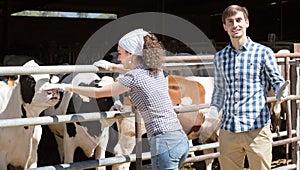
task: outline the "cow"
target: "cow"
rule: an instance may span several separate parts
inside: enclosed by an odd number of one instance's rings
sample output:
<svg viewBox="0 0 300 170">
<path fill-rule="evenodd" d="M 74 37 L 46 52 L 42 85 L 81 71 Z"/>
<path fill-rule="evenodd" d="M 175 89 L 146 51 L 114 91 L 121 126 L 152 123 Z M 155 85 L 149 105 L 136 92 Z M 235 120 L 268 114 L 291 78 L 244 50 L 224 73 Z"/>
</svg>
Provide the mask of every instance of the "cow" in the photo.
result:
<svg viewBox="0 0 300 170">
<path fill-rule="evenodd" d="M 282 122 L 281 120 L 286 116 L 282 116 L 286 113 L 286 102 L 276 102 L 278 101 L 271 103 L 268 104 L 270 109 L 271 115 L 271 128 L 272 132 L 278 132 L 281 130 L 282 124 L 281 126 Z M 284 66 L 280 65 L 278 66 L 283 77 L 285 77 L 285 70 Z M 282 54 L 289 54 L 290 52 L 291 51 L 284 49 L 282 49 L 277 52 L 277 53 Z M 268 96 L 275 96 L 275 94 L 273 90 L 271 88 L 269 92 L 268 91 Z M 284 58 L 277 58 L 277 62 L 284 62 Z"/>
<path fill-rule="evenodd" d="M 203 78 L 193 77 L 186 77 L 175 75 L 168 75 L 167 79 L 168 79 L 169 94 L 171 99 L 174 106 L 182 105 L 201 104 L 211 101 L 211 96 L 213 88 L 213 79 L 208 77 Z M 130 154 L 133 150 L 135 146 L 135 122 L 134 118 L 130 117 L 126 117 L 117 121 L 117 125 L 119 134 L 119 139 L 114 149 L 114 154 L 117 156 L 122 155 L 126 155 Z M 192 121 L 189 121 L 190 124 L 184 124 L 181 120 L 181 123 L 187 135 L 190 140 L 199 138 L 199 132 L 200 126 L 196 126 L 192 127 L 191 124 L 196 123 Z M 189 118 L 189 116 L 194 116 L 189 120 L 200 120 L 200 125 L 203 121 L 203 114 L 208 113 L 208 109 L 201 109 L 200 113 L 196 112 L 178 114 L 186 118 Z M 124 105 L 121 107 L 121 111 L 132 111 L 132 105 L 129 99 L 123 96 L 122 97 L 123 101 L 121 103 Z M 116 164 L 112 166 L 112 170 L 128 170 L 130 166 L 130 163 L 124 163 L 122 164 Z M 211 169 L 212 165 L 213 159 L 206 161 L 207 167 Z M 213 133 L 211 140 L 217 141 L 217 137 L 216 133 Z M 141 131 L 142 134 L 146 133 L 143 123 Z M 206 150 L 205 152 L 210 153 L 214 150 Z M 205 86 L 202 84 L 206 84 Z M 204 82 L 206 83 L 199 83 Z"/>
<path fill-rule="evenodd" d="M 105 157 L 105 152 L 109 136 L 109 128 L 116 120 L 101 119 L 96 121 L 81 122 L 71 123 L 64 123 L 48 125 L 50 129 L 53 133 L 57 142 L 61 162 L 66 163 L 73 163 L 75 159 L 74 155 L 76 148 L 81 148 L 88 159 L 94 156 L 95 159 L 100 159 Z M 89 98 L 68 91 L 62 93 L 62 98 L 60 103 L 53 107 L 51 107 L 44 111 L 44 116 L 64 115 L 68 114 L 93 112 L 106 111 L 110 110 L 113 104 L 113 98 L 103 98 L 97 99 Z M 109 80 L 107 83 L 112 83 L 113 79 L 106 76 L 100 78 L 97 74 L 93 73 L 80 73 L 78 74 L 72 74 L 64 77 L 60 82 L 63 83 L 70 83 L 74 85 L 87 86 L 92 86 L 94 87 L 103 86 L 103 81 L 105 78 Z M 106 168 L 104 167 L 98 167 L 98 170 Z"/>
<path fill-rule="evenodd" d="M 89 135 L 87 129 L 79 124 L 72 123 L 72 126 L 63 124 L 59 124 L 49 125 L 49 127 L 54 134 L 57 142 L 61 161 L 65 163 L 69 163 L 73 162 L 74 151 L 76 147 L 80 147 L 85 151 L 87 156 L 91 156 L 93 153 L 96 147 L 103 150 L 107 145 L 108 136 L 107 134 L 106 127 L 111 126 L 116 120 L 119 136 L 118 142 L 114 148 L 114 156 L 131 154 L 135 146 L 135 138 L 134 117 L 124 117 L 126 118 L 113 119 L 103 127 L 92 127 L 94 128 L 103 129 L 102 136 L 98 136 L 96 141 L 93 136 Z M 199 82 L 188 80 L 181 76 L 171 75 L 173 76 L 168 76 L 169 80 L 169 84 L 170 94 L 174 94 L 171 98 L 174 105 L 186 105 L 204 103 L 206 96 L 204 87 Z M 71 92 L 64 92 L 61 102 L 54 107 L 51 107 L 44 112 L 44 115 L 50 116 L 68 114 L 77 112 L 70 111 L 70 104 L 73 108 L 75 103 L 76 107 L 84 103 L 83 100 L 95 100 L 93 99 L 87 99 L 83 96 L 80 96 Z M 76 75 L 66 79 L 61 83 L 71 83 L 75 85 L 86 85 L 91 83 L 95 86 L 94 80 L 100 81 L 100 78 L 97 79 L 94 74 L 87 75 L 85 74 L 80 74 L 81 76 Z M 120 111 L 133 112 L 132 108 L 132 104 L 127 94 L 117 97 L 122 99 L 122 107 L 118 107 L 118 104 L 114 104 L 114 107 L 122 108 Z M 193 136 L 192 138 L 196 138 L 200 126 L 193 127 L 188 123 L 183 126 L 185 131 Z M 113 165 L 112 169 L 129 169 L 130 163 L 124 163 L 126 164 Z M 189 114 L 199 119 L 201 124 L 204 118 L 202 113 L 195 113 Z M 105 157 L 103 152 L 97 152 L 102 154 L 95 156 L 96 159 L 100 159 Z M 143 125 L 141 130 L 143 134 L 146 132 Z M 70 136 L 70 132 L 72 127 L 73 127 L 73 136 Z M 99 111 L 99 109 L 95 107 L 94 111 Z M 93 101 L 93 106 L 98 106 Z M 100 120 L 99 123 L 105 122 L 104 120 Z M 94 140 L 94 145 L 89 143 Z M 77 100 L 72 101 L 74 97 Z M 190 119 L 193 123 L 194 119 Z M 190 93 L 191 90 L 194 93 Z M 116 100 L 115 103 L 119 103 Z M 100 168 L 104 170 L 104 167 Z M 87 149 L 83 148 L 90 147 Z M 87 142 L 82 142 L 83 140 Z"/>
<path fill-rule="evenodd" d="M 6 78 L 0 78 L 5 81 L 0 81 L 0 119 L 9 119 L 18 118 L 37 117 L 44 110 L 51 106 L 54 106 L 59 101 L 59 95 L 58 91 L 53 89 L 41 90 L 44 86 L 48 84 L 51 78 L 49 74 L 36 74 L 32 75 L 23 75 Z M 20 126 L 18 127 L 0 128 L 0 169 L 5 170 L 9 167 L 16 167 L 24 169 L 37 167 L 37 149 L 41 134 L 41 126 Z M 36 67 L 40 66 L 33 60 L 30 60 L 22 66 L 27 67 Z"/>
</svg>

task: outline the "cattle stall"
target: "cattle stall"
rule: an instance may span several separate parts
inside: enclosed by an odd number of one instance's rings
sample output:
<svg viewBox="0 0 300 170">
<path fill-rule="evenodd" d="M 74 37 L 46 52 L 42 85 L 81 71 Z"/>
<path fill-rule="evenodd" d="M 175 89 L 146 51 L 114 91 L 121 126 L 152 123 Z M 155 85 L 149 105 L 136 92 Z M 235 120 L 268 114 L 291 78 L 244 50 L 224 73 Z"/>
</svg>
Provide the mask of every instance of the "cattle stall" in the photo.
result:
<svg viewBox="0 0 300 170">
<path fill-rule="evenodd" d="M 300 100 L 299 91 L 299 61 L 294 59 L 300 58 L 300 55 L 296 53 L 291 53 L 289 54 L 276 54 L 276 58 L 285 58 L 283 64 L 285 68 L 285 79 L 291 81 L 290 93 L 295 95 L 289 95 L 286 100 L 287 100 L 286 120 L 287 120 L 287 131 L 276 133 L 273 134 L 273 138 L 287 136 L 287 139 L 279 140 L 274 142 L 272 146 L 286 145 L 286 154 L 288 159 L 292 149 L 292 154 L 293 164 L 286 165 L 286 167 L 291 168 L 291 167 L 298 168 L 300 167 L 299 154 L 299 143 L 300 139 L 299 128 L 299 109 L 297 100 Z M 97 113 L 92 113 L 90 114 L 81 114 L 58 116 L 54 119 L 53 117 L 42 117 L 18 119 L 4 119 L 0 120 L 0 128 L 8 127 L 38 125 L 56 123 L 61 123 L 81 121 L 86 121 L 98 119 L 104 115 Z M 0 75 L 19 75 L 26 74 L 49 73 L 63 73 L 86 72 L 95 72 L 93 73 L 106 72 L 93 66 L 83 66 L 78 65 L 74 66 L 43 66 L 38 70 L 33 68 L 11 67 L 0 67 Z M 107 158 L 103 160 L 95 160 L 84 162 L 78 162 L 71 164 L 66 164 L 56 165 L 49 167 L 40 167 L 36 169 L 60 169 L 83 168 L 87 168 L 105 165 L 110 165 L 114 163 L 119 163 L 131 161 L 138 161 L 138 157 L 136 157 L 134 153 L 130 155 L 122 156 L 114 158 Z M 183 56 L 185 57 L 171 58 L 168 57 L 166 65 L 171 70 L 182 66 L 182 63 L 171 64 L 177 60 L 183 61 L 186 60 L 193 61 L 193 63 L 185 63 L 184 66 L 191 67 L 200 68 L 202 64 L 193 64 L 198 60 L 205 61 L 203 60 L 211 61 L 213 56 L 206 56 L 205 59 L 200 56 Z M 208 155 L 203 155 L 192 158 L 188 158 L 185 162 L 192 162 L 204 160 L 210 158 L 217 158 L 220 153 L 215 153 Z M 208 107 L 208 104 L 198 105 L 173 108 L 179 112 L 183 112 Z M 218 143 L 213 143 L 211 144 L 206 144 L 192 147 L 191 151 L 201 150 L 218 147 Z M 125 114 L 120 112 L 105 112 L 106 116 L 108 114 L 113 116 L 106 118 L 112 118 L 116 115 Z M 141 155 L 142 160 L 150 159 L 149 153 L 136 153 Z M 275 98 L 273 97 L 268 98 L 268 102 L 274 102 Z M 142 144 L 140 142 L 137 147 Z M 80 119 L 78 119 L 79 115 L 80 115 Z M 141 138 L 138 135 L 137 138 Z"/>
</svg>

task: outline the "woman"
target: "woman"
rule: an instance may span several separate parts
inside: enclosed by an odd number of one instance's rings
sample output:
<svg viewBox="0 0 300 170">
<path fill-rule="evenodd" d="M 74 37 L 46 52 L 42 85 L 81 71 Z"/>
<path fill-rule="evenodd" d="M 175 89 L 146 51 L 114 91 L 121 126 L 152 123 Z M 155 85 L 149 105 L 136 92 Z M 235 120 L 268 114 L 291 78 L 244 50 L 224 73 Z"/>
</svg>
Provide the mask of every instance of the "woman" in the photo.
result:
<svg viewBox="0 0 300 170">
<path fill-rule="evenodd" d="M 130 32 L 121 38 L 118 43 L 118 60 L 122 62 L 123 68 L 118 65 L 102 60 L 93 64 L 108 70 L 116 70 L 126 74 L 119 81 L 101 88 L 85 87 L 79 86 L 63 85 L 62 89 L 67 90 L 86 96 L 96 98 L 115 96 L 128 91 L 132 101 L 141 114 L 144 120 L 150 145 L 152 168 L 155 170 L 174 169 L 179 169 L 188 155 L 189 151 L 189 146 L 187 137 L 183 130 L 181 125 L 173 109 L 172 103 L 168 93 L 168 86 L 162 70 L 163 62 L 163 56 L 165 56 L 165 51 L 162 45 L 154 34 L 150 34 L 142 29 L 137 29 Z"/>
</svg>

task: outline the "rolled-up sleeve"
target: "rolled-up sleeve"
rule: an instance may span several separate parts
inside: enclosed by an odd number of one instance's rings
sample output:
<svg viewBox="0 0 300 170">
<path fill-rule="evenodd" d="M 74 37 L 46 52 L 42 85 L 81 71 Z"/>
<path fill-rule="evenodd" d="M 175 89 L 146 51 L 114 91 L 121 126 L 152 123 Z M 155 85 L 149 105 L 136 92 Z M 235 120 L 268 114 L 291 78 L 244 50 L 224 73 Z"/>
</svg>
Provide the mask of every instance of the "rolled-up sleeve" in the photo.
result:
<svg viewBox="0 0 300 170">
<path fill-rule="evenodd" d="M 216 54 L 214 58 L 214 90 L 212 95 L 211 106 L 214 106 L 218 108 L 218 111 L 222 109 L 224 101 L 225 93 L 225 82 L 222 70 L 219 70 L 223 67 L 220 67 L 220 62 L 218 59 L 218 55 Z"/>
<path fill-rule="evenodd" d="M 267 49 L 265 52 L 264 58 L 265 62 L 265 69 L 266 73 L 268 76 L 273 89 L 275 93 L 277 93 L 281 85 L 283 85 L 285 81 L 283 77 L 282 77 L 278 66 L 277 63 L 275 56 L 272 50 L 268 48 Z"/>
</svg>

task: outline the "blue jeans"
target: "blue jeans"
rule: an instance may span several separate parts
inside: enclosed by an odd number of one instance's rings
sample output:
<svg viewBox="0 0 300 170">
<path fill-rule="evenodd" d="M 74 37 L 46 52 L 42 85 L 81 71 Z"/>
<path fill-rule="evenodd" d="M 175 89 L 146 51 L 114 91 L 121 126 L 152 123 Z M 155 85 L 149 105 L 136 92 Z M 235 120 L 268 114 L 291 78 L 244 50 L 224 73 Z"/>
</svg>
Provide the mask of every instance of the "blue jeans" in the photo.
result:
<svg viewBox="0 0 300 170">
<path fill-rule="evenodd" d="M 175 131 L 167 132 L 151 137 L 150 144 L 152 167 L 153 170 L 177 170 L 181 167 L 188 155 L 189 151 L 189 143 L 186 135 L 184 131 L 182 130 L 179 130 Z"/>
</svg>

